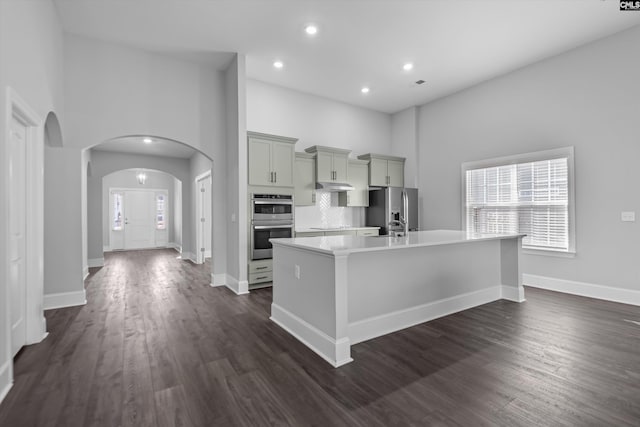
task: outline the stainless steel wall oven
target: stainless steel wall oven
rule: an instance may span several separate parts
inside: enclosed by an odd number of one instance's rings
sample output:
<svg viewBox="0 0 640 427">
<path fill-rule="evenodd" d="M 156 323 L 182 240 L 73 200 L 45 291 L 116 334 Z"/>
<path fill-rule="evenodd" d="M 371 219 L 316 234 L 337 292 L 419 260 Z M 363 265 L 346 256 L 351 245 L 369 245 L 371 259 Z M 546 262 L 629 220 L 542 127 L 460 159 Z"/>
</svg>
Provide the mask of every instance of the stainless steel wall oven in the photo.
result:
<svg viewBox="0 0 640 427">
<path fill-rule="evenodd" d="M 253 194 L 251 201 L 251 228 L 250 232 L 251 248 L 251 260 L 269 259 L 272 258 L 272 246 L 268 239 L 275 238 L 291 238 L 294 234 L 294 213 L 293 197 L 289 195 L 259 194 Z"/>
</svg>

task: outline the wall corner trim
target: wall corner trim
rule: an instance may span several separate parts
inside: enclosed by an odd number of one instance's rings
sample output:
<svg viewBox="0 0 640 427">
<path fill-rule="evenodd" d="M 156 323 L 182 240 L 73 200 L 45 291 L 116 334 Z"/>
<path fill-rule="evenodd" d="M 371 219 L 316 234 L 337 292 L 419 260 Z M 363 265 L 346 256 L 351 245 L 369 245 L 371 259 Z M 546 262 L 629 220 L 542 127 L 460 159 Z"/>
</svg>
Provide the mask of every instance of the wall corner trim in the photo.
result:
<svg viewBox="0 0 640 427">
<path fill-rule="evenodd" d="M 615 287 L 549 277 L 529 274 L 523 274 L 523 281 L 525 286 L 528 286 L 581 296 L 621 303 L 640 306 L 640 291 L 636 290 Z"/>
<path fill-rule="evenodd" d="M 88 266 L 89 268 L 98 267 L 103 267 L 104 265 L 104 257 L 100 258 L 88 259 Z"/>
<path fill-rule="evenodd" d="M 216 287 L 225 286 L 226 280 L 226 274 L 224 273 L 212 273 L 211 276 L 211 282 L 210 286 L 212 287 Z"/>
<path fill-rule="evenodd" d="M 0 403 L 2 402 L 9 392 L 13 385 L 12 374 L 12 359 L 5 362 L 0 368 Z"/>
<path fill-rule="evenodd" d="M 81 291 L 69 292 L 49 294 L 45 294 L 43 302 L 44 310 L 56 309 L 61 308 L 84 305 L 87 303 L 86 298 L 86 292 L 84 289 Z"/>
<path fill-rule="evenodd" d="M 226 278 L 224 285 L 236 294 L 239 295 L 249 294 L 248 285 L 248 281 L 240 281 L 234 277 L 228 274 L 225 274 Z"/>
</svg>

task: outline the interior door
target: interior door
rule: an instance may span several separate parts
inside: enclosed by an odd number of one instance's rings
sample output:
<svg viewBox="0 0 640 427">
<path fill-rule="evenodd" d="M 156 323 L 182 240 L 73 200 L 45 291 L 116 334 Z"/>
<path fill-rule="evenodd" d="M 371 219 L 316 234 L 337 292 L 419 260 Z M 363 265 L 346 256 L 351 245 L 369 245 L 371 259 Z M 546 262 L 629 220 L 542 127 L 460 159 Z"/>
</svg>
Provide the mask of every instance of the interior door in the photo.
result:
<svg viewBox="0 0 640 427">
<path fill-rule="evenodd" d="M 9 272 L 11 336 L 11 353 L 14 357 L 22 346 L 26 345 L 26 323 L 25 319 L 26 305 L 26 226 L 25 222 L 26 212 L 26 157 L 27 127 L 14 117 L 10 124 L 9 169 Z"/>
<path fill-rule="evenodd" d="M 198 264 L 205 263 L 205 258 L 211 257 L 212 224 L 211 207 L 212 202 L 211 191 L 211 176 L 206 176 L 196 182 L 198 194 L 196 219 L 198 226 L 197 244 L 198 252 L 196 258 Z"/>
<path fill-rule="evenodd" d="M 125 217 L 124 234 L 124 249 L 142 249 L 155 247 L 155 215 L 154 203 L 155 201 L 154 192 L 150 191 L 126 191 L 124 199 L 124 213 Z"/>
</svg>

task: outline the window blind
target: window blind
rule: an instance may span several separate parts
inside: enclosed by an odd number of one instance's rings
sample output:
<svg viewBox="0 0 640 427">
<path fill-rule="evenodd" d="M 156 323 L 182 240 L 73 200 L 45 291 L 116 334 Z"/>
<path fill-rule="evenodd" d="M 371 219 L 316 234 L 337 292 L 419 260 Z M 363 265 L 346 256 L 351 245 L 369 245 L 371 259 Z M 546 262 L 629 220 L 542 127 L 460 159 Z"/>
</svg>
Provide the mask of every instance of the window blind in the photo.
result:
<svg viewBox="0 0 640 427">
<path fill-rule="evenodd" d="M 538 249 L 569 251 L 569 208 L 568 157 L 554 159 L 466 170 L 466 223 L 468 232 L 497 233 L 523 233 L 527 235 L 523 240 L 523 246 Z"/>
</svg>

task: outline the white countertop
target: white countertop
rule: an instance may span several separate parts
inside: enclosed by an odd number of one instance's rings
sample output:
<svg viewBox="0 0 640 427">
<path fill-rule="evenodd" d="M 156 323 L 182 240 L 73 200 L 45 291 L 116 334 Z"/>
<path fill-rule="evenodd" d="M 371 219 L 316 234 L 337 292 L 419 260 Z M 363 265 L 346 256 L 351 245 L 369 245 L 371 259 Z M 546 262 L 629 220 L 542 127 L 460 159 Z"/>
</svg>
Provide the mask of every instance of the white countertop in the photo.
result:
<svg viewBox="0 0 640 427">
<path fill-rule="evenodd" d="M 369 230 L 376 230 L 381 228 L 379 227 L 363 226 L 365 227 L 328 227 L 324 228 L 320 227 L 300 228 L 296 228 L 295 231 L 296 233 L 315 232 L 339 231 L 346 231 Z"/>
<path fill-rule="evenodd" d="M 475 241 L 496 240 L 523 237 L 525 234 L 486 234 L 476 233 L 470 234 L 465 231 L 453 230 L 432 230 L 430 231 L 421 231 L 409 232 L 407 237 L 373 236 L 366 237 L 360 236 L 339 236 L 305 237 L 282 239 L 270 239 L 271 243 L 275 246 L 279 245 L 293 247 L 316 252 L 335 255 L 343 255 L 351 253 L 400 249 L 407 248 L 465 243 Z"/>
</svg>

